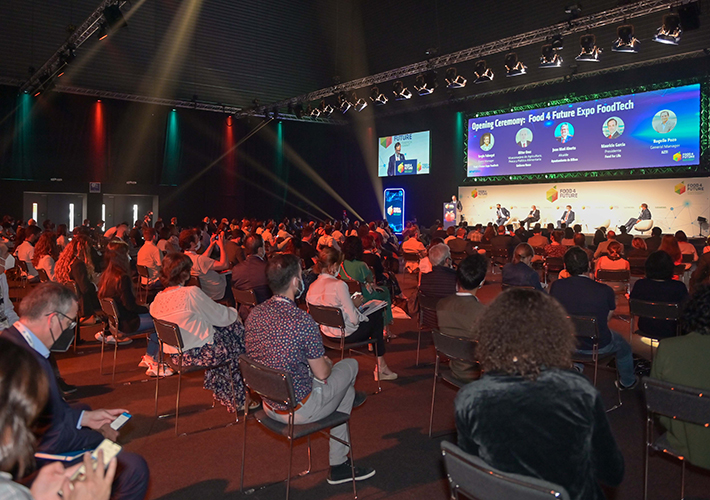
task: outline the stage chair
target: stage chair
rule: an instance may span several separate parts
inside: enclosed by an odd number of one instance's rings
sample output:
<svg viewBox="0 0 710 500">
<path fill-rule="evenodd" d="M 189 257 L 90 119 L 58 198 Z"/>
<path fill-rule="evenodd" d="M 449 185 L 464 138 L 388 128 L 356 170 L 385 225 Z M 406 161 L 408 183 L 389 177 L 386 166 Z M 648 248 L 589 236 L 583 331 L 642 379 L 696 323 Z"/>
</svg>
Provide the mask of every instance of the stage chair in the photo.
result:
<svg viewBox="0 0 710 500">
<path fill-rule="evenodd" d="M 322 433 L 348 446 L 353 480 L 353 495 L 357 500 L 357 494 L 354 467 L 354 457 L 351 443 L 352 439 L 349 423 L 350 415 L 345 413 L 335 412 L 316 422 L 298 425 L 294 423 L 294 414 L 299 403 L 295 396 L 291 374 L 269 368 L 256 362 L 243 354 L 239 358 L 239 365 L 242 376 L 247 387 L 246 395 L 240 483 L 240 491 L 244 493 L 244 476 L 246 457 L 246 445 L 248 414 L 250 399 L 250 391 L 257 393 L 261 398 L 285 404 L 288 408 L 289 422 L 285 424 L 269 418 L 266 412 L 262 409 L 256 411 L 254 415 L 257 422 L 276 436 L 285 437 L 289 444 L 289 460 L 286 484 L 286 499 L 289 500 L 293 450 L 293 441 L 304 437 L 308 438 L 308 470 L 298 475 L 302 476 L 308 474 L 312 469 L 310 436 L 317 433 Z M 346 424 L 349 442 L 330 436 L 330 428 Z"/>
<path fill-rule="evenodd" d="M 183 372 L 199 371 L 218 367 L 223 365 L 211 366 L 194 366 L 182 367 L 184 343 L 180 329 L 177 324 L 170 322 L 153 318 L 153 320 L 160 347 L 159 354 L 160 352 L 159 366 L 162 366 L 164 362 L 164 346 L 167 345 L 177 350 L 179 358 L 177 369 L 178 377 L 178 383 L 176 395 L 175 412 L 175 435 L 178 435 L 179 416 L 181 385 L 181 379 Z M 235 407 L 237 398 L 231 368 L 228 362 L 226 363 L 229 373 L 229 381 L 232 391 L 232 395 Z M 156 379 L 155 402 L 155 416 L 158 417 L 159 382 L 162 377 L 158 376 Z M 238 422 L 238 412 L 235 410 L 235 422 Z M 213 398 L 213 408 L 215 403 Z"/>
<path fill-rule="evenodd" d="M 654 221 L 651 219 L 647 220 L 643 220 L 639 222 L 634 225 L 634 228 L 642 234 L 652 229 Z"/>
<path fill-rule="evenodd" d="M 441 367 L 441 355 L 453 359 L 473 363 L 477 363 L 476 354 L 477 340 L 457 337 L 445 334 L 434 328 L 432 335 L 436 352 L 436 356 L 430 415 L 429 432 L 429 436 L 431 439 L 432 433 L 435 399 L 437 382 L 441 379 L 459 389 L 468 383 L 460 380 L 454 376 L 451 370 L 448 366 Z"/>
<path fill-rule="evenodd" d="M 434 329 L 438 328 L 438 319 L 436 316 L 436 307 L 440 298 L 438 297 L 430 297 L 418 291 L 418 298 L 417 298 L 419 306 L 418 323 L 418 335 L 416 361 L 415 363 L 417 367 L 419 364 L 422 331 L 426 329 L 434 330 Z M 425 311 L 433 314 L 434 316 L 433 324 L 429 321 L 425 320 Z"/>
<path fill-rule="evenodd" d="M 572 358 L 573 362 L 582 363 L 593 363 L 594 368 L 593 384 L 596 388 L 599 360 L 604 361 L 615 357 L 615 353 L 599 354 L 599 334 L 598 325 L 595 317 L 579 316 L 567 316 L 573 323 L 575 327 L 575 335 L 578 340 L 587 339 L 593 343 L 592 354 L 583 354 L 577 351 L 573 351 Z M 615 368 L 617 383 L 617 388 L 618 404 L 605 411 L 609 412 L 622 406 L 620 393 L 618 368 Z"/>
<path fill-rule="evenodd" d="M 644 482 L 644 500 L 648 498 L 649 449 L 669 455 L 681 461 L 681 498 L 685 498 L 684 494 L 685 480 L 685 464 L 686 458 L 670 446 L 667 432 L 654 440 L 654 416 L 659 415 L 690 424 L 694 424 L 706 427 L 710 426 L 710 400 L 704 390 L 666 382 L 647 377 L 643 377 L 642 382 L 646 403 L 647 416 L 646 423 L 646 436 Z"/>
<path fill-rule="evenodd" d="M 313 318 L 315 322 L 322 326 L 337 328 L 341 330 L 341 336 L 339 340 L 326 335 L 321 331 L 323 345 L 328 348 L 341 351 L 341 361 L 347 348 L 351 352 L 362 353 L 356 350 L 359 347 L 372 345 L 375 358 L 375 369 L 377 373 L 377 379 L 378 389 L 376 393 L 381 392 L 381 384 L 379 374 L 379 369 L 377 343 L 377 339 L 368 339 L 356 342 L 347 342 L 347 337 L 345 333 L 345 321 L 341 309 L 334 307 L 313 305 L 308 303 L 308 312 Z"/>
<path fill-rule="evenodd" d="M 441 446 L 451 493 L 451 499 L 460 499 L 460 493 L 467 498 L 479 500 L 570 500 L 569 495 L 565 489 L 552 483 L 535 478 L 521 475 L 503 472 L 492 468 L 480 458 L 466 453 L 453 443 L 442 441 Z"/>
<path fill-rule="evenodd" d="M 681 309 L 679 303 L 670 303 L 643 301 L 636 299 L 629 299 L 629 309 L 631 317 L 630 322 L 630 328 L 629 341 L 631 344 L 632 332 L 642 337 L 651 339 L 651 353 L 650 360 L 653 361 L 654 355 L 653 341 L 658 339 L 654 338 L 653 332 L 644 332 L 640 330 L 634 331 L 633 325 L 635 316 L 668 321 L 676 321 L 676 336 L 681 334 L 680 320 L 681 314 Z"/>
</svg>

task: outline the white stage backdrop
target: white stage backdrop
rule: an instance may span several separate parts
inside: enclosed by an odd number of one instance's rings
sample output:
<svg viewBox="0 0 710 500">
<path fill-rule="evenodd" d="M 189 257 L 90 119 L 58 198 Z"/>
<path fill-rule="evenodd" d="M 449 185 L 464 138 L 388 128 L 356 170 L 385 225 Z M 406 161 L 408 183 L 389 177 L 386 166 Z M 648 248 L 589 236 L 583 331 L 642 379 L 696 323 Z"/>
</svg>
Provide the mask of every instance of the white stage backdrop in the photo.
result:
<svg viewBox="0 0 710 500">
<path fill-rule="evenodd" d="M 706 178 L 684 178 L 680 179 L 659 179 L 546 183 L 519 185 L 484 185 L 459 187 L 459 197 L 462 202 L 464 215 L 469 224 L 495 221 L 495 207 L 498 202 L 510 211 L 512 222 L 524 219 L 534 204 L 541 212 L 541 223 L 555 222 L 561 218 L 567 204 L 571 205 L 576 217 L 575 223 L 582 224 L 584 231 L 589 232 L 602 225 L 615 229 L 630 218 L 640 215 L 640 203 L 647 203 L 652 214 L 654 225 L 659 227 L 666 233 L 682 230 L 689 236 L 700 235 L 700 229 L 697 219 L 699 215 L 710 220 L 710 180 Z M 707 226 L 703 224 L 704 235 L 708 235 Z"/>
</svg>

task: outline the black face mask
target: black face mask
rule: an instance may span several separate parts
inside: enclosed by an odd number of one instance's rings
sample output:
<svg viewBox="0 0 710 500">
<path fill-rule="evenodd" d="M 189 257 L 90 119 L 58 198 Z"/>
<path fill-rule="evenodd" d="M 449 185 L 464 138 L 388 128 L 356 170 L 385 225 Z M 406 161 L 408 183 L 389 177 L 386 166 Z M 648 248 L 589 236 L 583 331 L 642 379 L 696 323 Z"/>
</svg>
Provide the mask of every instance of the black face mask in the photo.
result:
<svg viewBox="0 0 710 500">
<path fill-rule="evenodd" d="M 68 351 L 72 344 L 74 340 L 75 334 L 75 329 L 71 324 L 56 338 L 50 326 L 50 335 L 52 336 L 53 342 L 52 346 L 50 348 L 50 352 L 64 352 Z"/>
</svg>

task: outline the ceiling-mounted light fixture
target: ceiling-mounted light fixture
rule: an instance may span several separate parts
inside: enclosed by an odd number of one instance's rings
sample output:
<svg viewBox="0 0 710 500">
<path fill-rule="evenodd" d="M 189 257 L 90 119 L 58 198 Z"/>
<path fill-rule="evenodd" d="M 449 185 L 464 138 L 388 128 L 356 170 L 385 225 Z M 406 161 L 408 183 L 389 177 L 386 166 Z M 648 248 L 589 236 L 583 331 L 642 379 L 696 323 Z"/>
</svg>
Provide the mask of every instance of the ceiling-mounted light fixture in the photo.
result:
<svg viewBox="0 0 710 500">
<path fill-rule="evenodd" d="M 658 29 L 657 34 L 653 36 L 652 40 L 659 43 L 674 45 L 678 45 L 681 39 L 682 31 L 680 16 L 674 13 L 664 15 L 662 26 Z"/>
<path fill-rule="evenodd" d="M 552 44 L 544 44 L 541 49 L 540 68 L 554 68 L 561 67 L 563 60 L 559 55 L 553 48 Z"/>
<path fill-rule="evenodd" d="M 377 86 L 372 86 L 370 93 L 370 98 L 376 106 L 380 106 L 385 105 L 388 101 L 387 97 L 381 92 Z"/>
<path fill-rule="evenodd" d="M 587 34 L 580 37 L 580 41 L 581 51 L 579 55 L 575 58 L 578 61 L 595 62 L 599 62 L 599 57 L 601 50 L 596 45 L 596 39 L 595 35 L 591 34 Z"/>
<path fill-rule="evenodd" d="M 446 78 L 445 78 L 448 88 L 452 89 L 465 88 L 467 81 L 462 75 L 458 75 L 456 67 L 451 67 L 446 70 Z"/>
<path fill-rule="evenodd" d="M 520 76 L 526 74 L 527 68 L 518 58 L 517 54 L 514 52 L 509 52 L 505 57 L 504 63 L 506 68 L 506 77 L 511 77 Z"/>
<path fill-rule="evenodd" d="M 347 113 L 349 110 L 353 105 L 348 99 L 345 93 L 341 92 L 338 96 L 338 106 L 340 110 L 343 114 Z"/>
<path fill-rule="evenodd" d="M 420 96 L 431 95 L 434 91 L 438 84 L 436 80 L 436 74 L 432 71 L 426 72 L 428 73 L 421 74 L 416 77 L 414 87 L 417 91 Z"/>
<path fill-rule="evenodd" d="M 617 27 L 617 40 L 612 43 L 612 51 L 616 52 L 633 53 L 638 53 L 640 42 L 634 35 L 634 27 L 632 24 L 628 24 Z"/>
<path fill-rule="evenodd" d="M 406 100 L 411 99 L 412 93 L 406 88 L 401 80 L 399 80 L 394 82 L 393 87 L 393 92 L 395 96 L 395 100 Z"/>
<path fill-rule="evenodd" d="M 491 69 L 487 67 L 487 64 L 485 60 L 482 59 L 476 62 L 475 67 L 474 73 L 476 78 L 473 83 L 478 84 L 491 81 L 494 79 L 494 75 Z"/>
</svg>

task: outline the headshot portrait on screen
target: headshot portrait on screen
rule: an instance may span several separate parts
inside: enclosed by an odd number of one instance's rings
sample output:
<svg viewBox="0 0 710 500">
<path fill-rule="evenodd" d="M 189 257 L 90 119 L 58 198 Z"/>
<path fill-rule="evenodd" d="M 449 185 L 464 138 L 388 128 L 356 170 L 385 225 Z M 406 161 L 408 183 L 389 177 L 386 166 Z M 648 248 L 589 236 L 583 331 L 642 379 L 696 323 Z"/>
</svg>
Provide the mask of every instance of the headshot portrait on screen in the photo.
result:
<svg viewBox="0 0 710 500">
<path fill-rule="evenodd" d="M 532 131 L 528 128 L 521 128 L 516 134 L 516 142 L 519 147 L 526 148 L 532 143 L 533 137 Z"/>
<path fill-rule="evenodd" d="M 402 143 L 398 142 L 394 144 L 395 153 L 389 157 L 389 162 L 387 172 L 387 176 L 392 176 L 396 175 L 396 162 L 405 159 L 405 155 L 401 151 L 401 144 Z"/>
<path fill-rule="evenodd" d="M 602 128 L 602 132 L 607 139 L 615 139 L 619 137 L 623 134 L 624 126 L 624 121 L 617 117 L 612 117 L 607 119 Z"/>
<path fill-rule="evenodd" d="M 481 137 L 480 142 L 480 146 L 481 150 L 486 151 L 488 151 L 493 147 L 494 143 L 494 138 L 492 134 L 490 133 L 484 133 Z"/>
<path fill-rule="evenodd" d="M 654 130 L 655 130 L 659 133 L 667 133 L 673 130 L 677 123 L 677 118 L 674 112 L 669 110 L 662 110 L 655 114 L 653 118 L 652 122 Z"/>
<path fill-rule="evenodd" d="M 557 141 L 561 143 L 565 143 L 570 141 L 574 135 L 574 129 L 572 125 L 568 122 L 564 122 L 557 127 L 555 131 L 555 137 Z"/>
</svg>

